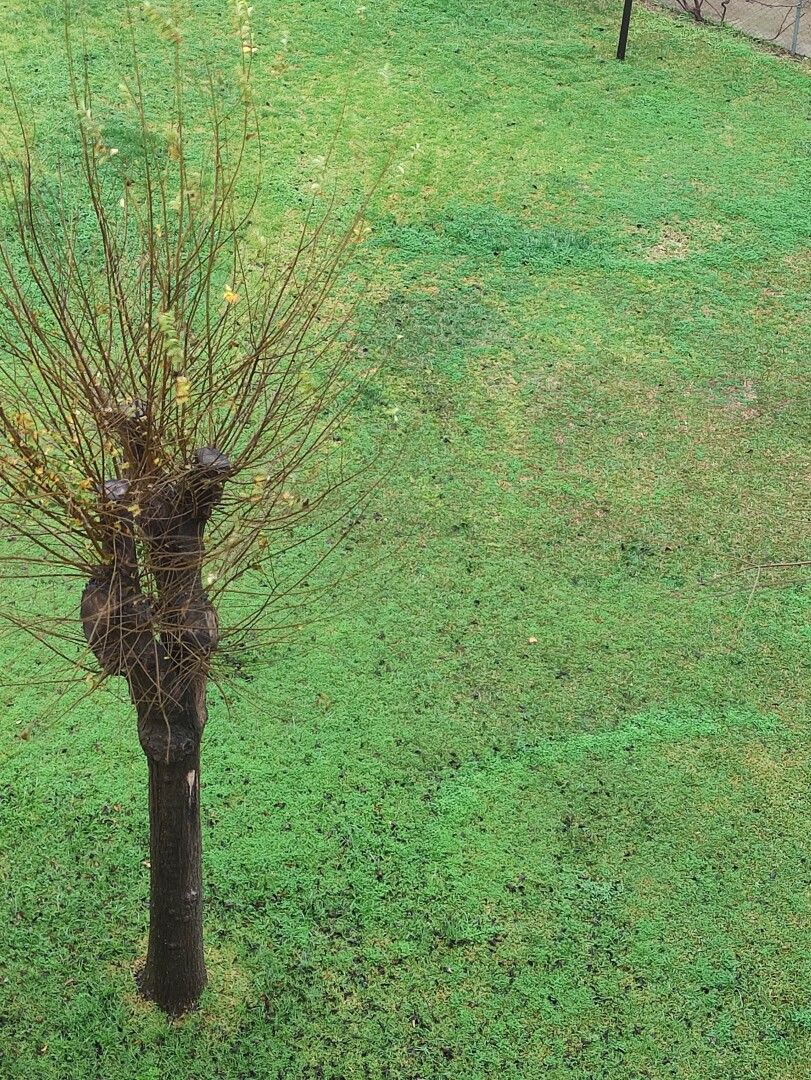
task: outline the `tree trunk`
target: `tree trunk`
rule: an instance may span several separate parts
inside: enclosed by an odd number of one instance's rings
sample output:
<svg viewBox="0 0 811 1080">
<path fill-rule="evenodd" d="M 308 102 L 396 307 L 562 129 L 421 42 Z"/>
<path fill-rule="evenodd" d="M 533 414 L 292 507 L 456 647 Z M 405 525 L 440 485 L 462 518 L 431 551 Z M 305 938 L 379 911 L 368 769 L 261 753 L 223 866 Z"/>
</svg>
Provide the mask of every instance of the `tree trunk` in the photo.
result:
<svg viewBox="0 0 811 1080">
<path fill-rule="evenodd" d="M 200 804 L 200 741 L 200 737 L 184 740 L 186 753 L 172 754 L 168 763 L 163 756 L 148 754 L 149 774 L 150 858 L 151 871 L 149 944 L 145 965 L 138 980 L 141 993 L 171 1015 L 179 1015 L 194 1007 L 207 982 L 203 951 Z"/>
<path fill-rule="evenodd" d="M 82 623 L 89 645 L 105 674 L 125 676 L 138 717 L 138 737 L 149 764 L 150 863 L 150 926 L 147 958 L 137 980 L 142 995 L 173 1016 L 194 1008 L 207 982 L 203 951 L 200 803 L 200 745 L 207 717 L 206 691 L 210 662 L 218 643 L 217 615 L 202 584 L 204 530 L 231 470 L 228 460 L 214 447 L 199 448 L 180 479 L 165 480 L 147 491 L 136 523 L 131 499 L 138 499 L 139 472 L 148 455 L 145 405 L 130 402 L 117 424 L 136 480 L 113 479 L 100 486 L 102 520 L 106 527 L 102 562 L 94 568 L 82 594 Z M 155 600 L 142 592 L 137 531 L 158 595 Z"/>
</svg>

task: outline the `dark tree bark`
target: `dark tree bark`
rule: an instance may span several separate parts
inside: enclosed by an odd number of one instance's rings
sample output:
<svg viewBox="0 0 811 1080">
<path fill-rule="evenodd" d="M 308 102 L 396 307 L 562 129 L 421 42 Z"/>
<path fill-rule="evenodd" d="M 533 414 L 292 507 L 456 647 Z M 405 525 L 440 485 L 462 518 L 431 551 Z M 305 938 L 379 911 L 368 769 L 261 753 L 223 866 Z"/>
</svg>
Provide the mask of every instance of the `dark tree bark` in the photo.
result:
<svg viewBox="0 0 811 1080">
<path fill-rule="evenodd" d="M 202 584 L 205 526 L 220 497 L 230 464 L 214 447 L 198 450 L 187 474 L 176 481 L 166 477 L 155 489 L 139 491 L 137 481 L 109 480 L 100 493 L 102 509 L 110 528 L 104 563 L 95 569 L 82 597 L 82 619 L 88 642 L 105 673 L 125 676 L 138 716 L 138 734 L 149 768 L 150 868 L 150 926 L 147 956 L 137 980 L 142 995 L 173 1016 L 193 1008 L 206 984 L 203 944 L 200 806 L 200 749 L 206 718 L 206 687 L 211 659 L 218 643 L 217 615 Z M 137 539 L 145 549 L 158 591 L 152 602 L 142 593 Z M 135 448 L 133 473 L 140 462 Z M 133 516 L 133 504 L 139 508 L 137 521 Z"/>
<path fill-rule="evenodd" d="M 183 725 L 174 724 L 169 756 L 145 747 L 149 770 L 150 869 L 150 925 L 147 958 L 137 980 L 143 996 L 171 1015 L 179 1015 L 194 1007 L 207 981 L 203 949 L 201 840 L 200 817 L 200 725 L 198 717 L 191 715 Z"/>
</svg>

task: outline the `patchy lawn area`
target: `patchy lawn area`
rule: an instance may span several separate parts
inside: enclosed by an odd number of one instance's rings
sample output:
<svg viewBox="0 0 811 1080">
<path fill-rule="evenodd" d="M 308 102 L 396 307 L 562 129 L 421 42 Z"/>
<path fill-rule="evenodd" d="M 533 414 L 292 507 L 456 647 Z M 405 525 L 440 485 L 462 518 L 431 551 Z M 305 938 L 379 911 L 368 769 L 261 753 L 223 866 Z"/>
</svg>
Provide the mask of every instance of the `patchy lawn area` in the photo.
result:
<svg viewBox="0 0 811 1080">
<path fill-rule="evenodd" d="M 257 0 L 259 92 L 267 163 L 260 210 L 268 227 L 301 201 L 316 158 L 339 130 L 330 174 L 342 192 L 362 193 L 388 160 L 356 271 L 367 280 L 362 333 L 378 375 L 352 421 L 359 444 L 385 433 L 397 459 L 345 556 L 355 575 L 349 593 L 319 604 L 314 624 L 264 657 L 245 655 L 213 703 L 204 746 L 204 839 L 211 988 L 199 1013 L 173 1024 L 135 999 L 130 966 L 144 944 L 148 882 L 146 768 L 124 700 L 100 695 L 67 712 L 38 681 L 60 670 L 11 633 L 0 640 L 3 751 L 0 769 L 0 1074 L 4 1080 L 378 1080 L 643 1080 L 800 1080 L 811 1062 L 811 721 L 808 715 L 808 583 L 794 574 L 728 575 L 743 565 L 808 557 L 810 231 L 809 70 L 734 36 L 637 6 L 626 65 L 612 62 L 620 4 L 604 0 L 323 0 Z M 34 117 L 46 161 L 65 143 L 64 65 L 57 5 L 0 0 L 2 54 Z M 115 95 L 127 54 L 120 1 L 85 3 L 92 68 L 101 90 Z M 189 0 L 183 28 L 194 58 L 231 64 L 228 23 L 215 0 Z M 31 600 L 6 582 L 2 606 Z"/>
</svg>

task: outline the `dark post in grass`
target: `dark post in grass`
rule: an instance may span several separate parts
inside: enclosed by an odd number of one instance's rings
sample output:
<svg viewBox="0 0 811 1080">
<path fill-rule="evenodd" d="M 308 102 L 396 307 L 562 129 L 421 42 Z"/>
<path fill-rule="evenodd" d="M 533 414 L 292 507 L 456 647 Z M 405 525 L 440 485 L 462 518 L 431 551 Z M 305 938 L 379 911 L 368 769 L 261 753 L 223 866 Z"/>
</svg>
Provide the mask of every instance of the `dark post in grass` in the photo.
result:
<svg viewBox="0 0 811 1080">
<path fill-rule="evenodd" d="M 625 0 L 620 30 L 617 52 L 617 59 L 621 61 L 625 59 L 628 35 L 632 10 L 633 0 Z"/>
</svg>

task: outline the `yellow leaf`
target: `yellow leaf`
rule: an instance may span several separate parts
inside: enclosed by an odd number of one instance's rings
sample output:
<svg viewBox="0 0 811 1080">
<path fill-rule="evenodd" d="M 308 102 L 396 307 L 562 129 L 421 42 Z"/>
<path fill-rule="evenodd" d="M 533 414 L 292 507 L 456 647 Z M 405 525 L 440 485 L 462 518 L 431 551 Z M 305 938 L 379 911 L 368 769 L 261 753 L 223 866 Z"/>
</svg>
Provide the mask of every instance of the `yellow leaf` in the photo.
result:
<svg viewBox="0 0 811 1080">
<path fill-rule="evenodd" d="M 177 402 L 182 405 L 188 402 L 190 391 L 190 381 L 186 376 L 180 375 L 175 378 L 175 394 Z"/>
</svg>

